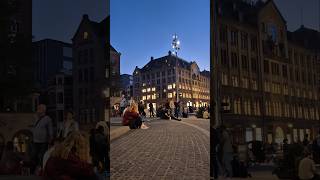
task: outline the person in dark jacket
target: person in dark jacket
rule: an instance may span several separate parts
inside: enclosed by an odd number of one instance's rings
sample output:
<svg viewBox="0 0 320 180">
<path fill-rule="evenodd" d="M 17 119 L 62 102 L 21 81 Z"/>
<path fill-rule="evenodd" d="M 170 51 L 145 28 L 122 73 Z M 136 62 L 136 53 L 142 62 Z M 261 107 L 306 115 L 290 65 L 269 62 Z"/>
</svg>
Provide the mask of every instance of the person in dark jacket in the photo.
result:
<svg viewBox="0 0 320 180">
<path fill-rule="evenodd" d="M 152 103 L 149 103 L 149 105 L 150 117 L 154 117 L 154 108 Z"/>
</svg>

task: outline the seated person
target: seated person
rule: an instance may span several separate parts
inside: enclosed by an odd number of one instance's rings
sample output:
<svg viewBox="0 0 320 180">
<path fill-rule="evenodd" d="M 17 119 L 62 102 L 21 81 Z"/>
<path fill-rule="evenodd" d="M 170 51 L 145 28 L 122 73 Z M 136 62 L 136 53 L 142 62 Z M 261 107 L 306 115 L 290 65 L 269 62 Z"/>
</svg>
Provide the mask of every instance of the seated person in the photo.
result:
<svg viewBox="0 0 320 180">
<path fill-rule="evenodd" d="M 303 180 L 318 180 L 320 178 L 319 174 L 316 174 L 316 170 L 315 163 L 312 159 L 312 157 L 311 153 L 307 150 L 305 150 L 304 153 L 304 158 L 300 161 L 299 165 L 298 174 L 300 179 Z"/>
<path fill-rule="evenodd" d="M 126 109 L 124 113 L 123 118 L 122 124 L 125 126 L 129 125 L 129 128 L 132 129 L 136 129 L 140 128 L 142 124 L 142 120 L 138 112 L 138 108 L 136 104 L 135 103 L 131 103 L 131 105 Z"/>
<path fill-rule="evenodd" d="M 14 151 L 14 146 L 12 141 L 7 142 L 7 143 L 0 162 L 0 174 L 19 174 L 21 171 L 21 161 L 22 163 L 24 159 L 22 155 L 21 155 L 17 152 Z"/>
</svg>

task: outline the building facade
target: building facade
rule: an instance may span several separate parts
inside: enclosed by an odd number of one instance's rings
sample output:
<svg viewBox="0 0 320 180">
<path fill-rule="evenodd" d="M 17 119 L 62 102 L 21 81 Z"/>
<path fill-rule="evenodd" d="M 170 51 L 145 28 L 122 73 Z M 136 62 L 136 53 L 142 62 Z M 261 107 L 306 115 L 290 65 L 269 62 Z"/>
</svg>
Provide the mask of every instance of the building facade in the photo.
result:
<svg viewBox="0 0 320 180">
<path fill-rule="evenodd" d="M 144 67 L 140 68 L 136 67 L 133 73 L 133 96 L 136 101 L 143 101 L 148 104 L 153 102 L 154 108 L 164 105 L 167 101 L 176 101 L 178 96 L 179 101 L 183 107 L 191 106 L 196 108 L 209 105 L 210 77 L 210 73 L 207 71 L 200 71 L 200 70 L 196 62 L 188 62 L 174 55 L 169 51 L 168 55 L 157 59 L 152 58 Z"/>
<path fill-rule="evenodd" d="M 45 92 L 45 96 L 47 97 L 46 106 L 47 104 L 47 111 L 48 115 L 52 118 L 54 127 L 57 129 L 64 119 L 64 113 L 68 111 L 72 111 L 73 109 L 73 84 L 72 73 L 61 72 L 61 73 L 56 74 L 52 79 L 48 81 L 48 86 Z"/>
<path fill-rule="evenodd" d="M 70 71 L 72 70 L 72 65 L 73 61 L 72 54 L 72 45 L 69 43 L 59 41 L 51 39 L 44 39 L 42 40 L 33 42 L 33 53 L 34 71 L 34 75 L 36 86 L 40 89 L 46 89 L 48 86 L 48 82 L 54 78 L 58 73 Z"/>
<path fill-rule="evenodd" d="M 272 0 L 251 3 L 247 1 L 219 0 L 216 7 L 217 16 L 216 23 L 218 62 L 217 69 L 220 88 L 220 97 L 222 102 L 230 104 L 231 113 L 221 114 L 221 122 L 231 129 L 234 135 L 234 141 L 240 143 L 256 140 L 281 143 L 285 137 L 291 142 L 302 141 L 306 133 L 312 138 L 318 133 L 320 107 L 319 98 L 319 67 L 320 57 L 319 48 L 320 33 L 303 27 L 293 32 L 288 31 L 285 20 Z M 311 43 L 315 40 L 304 37 L 311 31 L 319 44 Z M 304 42 L 300 43 L 303 36 Z"/>
<path fill-rule="evenodd" d="M 82 20 L 72 40 L 73 54 L 74 59 L 73 68 L 73 81 L 74 107 L 75 117 L 80 123 L 82 125 L 94 124 L 98 121 L 109 121 L 110 103 L 110 92 L 113 76 L 111 76 L 113 67 L 109 61 L 110 55 L 109 32 L 110 16 L 100 22 L 96 22 L 89 19 L 88 15 L 83 15 Z"/>
<path fill-rule="evenodd" d="M 133 76 L 128 74 L 122 74 L 120 78 L 121 78 L 121 92 L 129 97 L 133 97 Z"/>
<path fill-rule="evenodd" d="M 111 92 L 110 96 L 113 97 L 120 97 L 121 89 L 120 64 L 120 59 L 121 53 L 117 51 L 114 47 L 110 45 L 110 82 L 111 82 L 110 85 Z"/>
</svg>

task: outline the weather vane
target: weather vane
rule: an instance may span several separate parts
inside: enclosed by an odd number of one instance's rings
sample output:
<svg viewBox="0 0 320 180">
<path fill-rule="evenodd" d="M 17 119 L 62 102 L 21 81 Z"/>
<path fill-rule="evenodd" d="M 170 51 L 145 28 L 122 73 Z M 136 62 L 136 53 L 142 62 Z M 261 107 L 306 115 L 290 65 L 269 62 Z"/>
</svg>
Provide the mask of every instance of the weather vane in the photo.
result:
<svg viewBox="0 0 320 180">
<path fill-rule="evenodd" d="M 177 35 L 175 35 L 177 34 L 173 35 L 172 47 L 174 50 L 175 55 L 177 56 L 178 49 L 179 51 L 180 49 L 180 42 Z"/>
</svg>

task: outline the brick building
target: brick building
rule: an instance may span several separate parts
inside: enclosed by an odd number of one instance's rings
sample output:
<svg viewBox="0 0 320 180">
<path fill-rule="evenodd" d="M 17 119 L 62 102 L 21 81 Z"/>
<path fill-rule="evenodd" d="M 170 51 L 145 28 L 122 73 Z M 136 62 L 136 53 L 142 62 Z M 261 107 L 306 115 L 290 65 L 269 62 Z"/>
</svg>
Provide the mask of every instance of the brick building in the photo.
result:
<svg viewBox="0 0 320 180">
<path fill-rule="evenodd" d="M 163 104 L 168 100 L 172 100 L 176 101 L 177 97 L 176 89 L 178 88 L 179 98 L 183 107 L 191 106 L 196 108 L 202 106 L 209 105 L 209 100 L 210 80 L 209 82 L 210 75 L 209 71 L 200 71 L 200 70 L 196 62 L 188 62 L 174 55 L 169 51 L 168 55 L 157 59 L 152 58 L 144 67 L 140 68 L 136 67 L 133 74 L 133 96 L 136 101 L 142 100 L 146 103 L 153 103 L 155 108 L 156 108 Z"/>
<path fill-rule="evenodd" d="M 109 94 L 108 90 L 109 83 L 107 79 L 109 76 L 108 60 L 109 52 L 109 33 L 108 26 L 110 22 L 110 17 L 106 18 L 100 22 L 96 22 L 89 19 L 88 15 L 83 15 L 83 18 L 72 40 L 73 54 L 74 61 L 73 62 L 73 95 L 75 118 L 79 121 L 81 125 L 86 124 L 94 124 L 98 121 L 107 120 L 109 119 L 108 108 L 107 104 Z"/>
<path fill-rule="evenodd" d="M 320 88 L 319 84 L 320 40 L 320 32 L 303 27 L 293 32 L 288 31 L 285 20 L 272 0 L 251 3 L 247 1 L 225 0 L 219 0 L 216 7 L 217 17 L 217 40 L 218 62 L 217 66 L 221 101 L 230 104 L 231 113 L 221 114 L 221 121 L 233 130 L 235 142 L 241 143 L 255 139 L 281 143 L 284 138 L 296 141 L 302 141 L 305 134 L 314 137 L 318 131 L 320 110 L 319 95 Z"/>
</svg>

